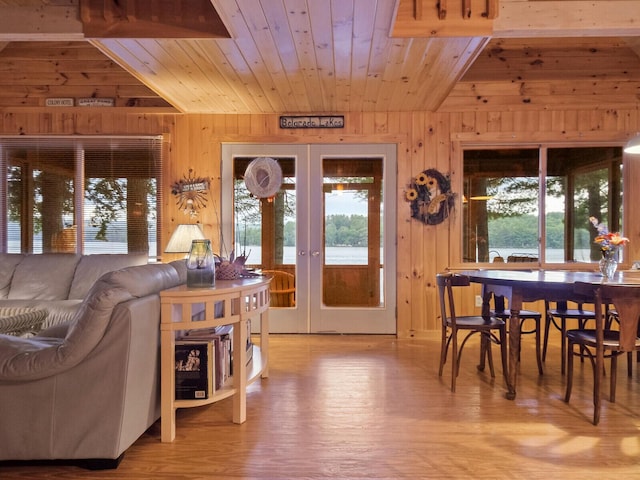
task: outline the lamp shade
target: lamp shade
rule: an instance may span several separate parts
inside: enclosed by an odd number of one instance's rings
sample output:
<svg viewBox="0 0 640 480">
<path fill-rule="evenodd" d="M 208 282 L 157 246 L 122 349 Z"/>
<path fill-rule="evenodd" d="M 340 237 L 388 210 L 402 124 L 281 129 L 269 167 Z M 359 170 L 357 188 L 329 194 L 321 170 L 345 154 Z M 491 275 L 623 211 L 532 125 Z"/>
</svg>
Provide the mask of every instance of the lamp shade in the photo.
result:
<svg viewBox="0 0 640 480">
<path fill-rule="evenodd" d="M 624 148 L 624 152 L 630 154 L 640 154 L 640 135 L 636 135 L 636 136 L 631 138 L 627 143 Z"/>
<path fill-rule="evenodd" d="M 199 224 L 180 224 L 173 233 L 169 241 L 165 250 L 165 253 L 187 253 L 190 251 L 193 240 L 197 240 L 206 239 L 206 238 Z"/>
</svg>

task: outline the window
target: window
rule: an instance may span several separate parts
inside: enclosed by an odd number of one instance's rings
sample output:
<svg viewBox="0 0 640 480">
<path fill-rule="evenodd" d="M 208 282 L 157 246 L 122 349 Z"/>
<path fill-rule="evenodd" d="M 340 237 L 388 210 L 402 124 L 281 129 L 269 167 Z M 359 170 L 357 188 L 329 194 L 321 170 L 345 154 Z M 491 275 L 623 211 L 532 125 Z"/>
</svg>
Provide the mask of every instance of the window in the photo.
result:
<svg viewBox="0 0 640 480">
<path fill-rule="evenodd" d="M 162 142 L 160 137 L 14 137 L 0 139 L 4 176 L 2 184 L 6 190 L 5 215 L 1 227 L 4 252 L 15 253 L 76 252 L 88 254 L 97 253 L 147 253 L 152 258 L 157 258 L 157 230 L 159 223 L 158 207 L 161 197 L 158 187 L 160 183 Z"/>
<path fill-rule="evenodd" d="M 618 147 L 579 147 L 573 148 L 529 147 L 514 148 L 468 149 L 463 152 L 463 261 L 474 263 L 497 262 L 546 264 L 597 261 L 600 257 L 598 246 L 593 242 L 597 233 L 589 221 L 589 217 L 596 217 L 612 231 L 622 231 L 622 149 Z"/>
</svg>

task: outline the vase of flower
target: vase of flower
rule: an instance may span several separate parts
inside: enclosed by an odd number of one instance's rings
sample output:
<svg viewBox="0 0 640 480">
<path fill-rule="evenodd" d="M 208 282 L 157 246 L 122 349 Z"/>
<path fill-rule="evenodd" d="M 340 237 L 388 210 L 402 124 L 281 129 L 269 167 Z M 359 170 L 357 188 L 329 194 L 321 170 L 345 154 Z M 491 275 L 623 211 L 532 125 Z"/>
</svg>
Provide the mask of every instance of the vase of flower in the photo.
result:
<svg viewBox="0 0 640 480">
<path fill-rule="evenodd" d="M 609 249 L 602 249 L 602 257 L 599 262 L 599 269 L 601 273 L 605 279 L 612 279 L 617 269 L 618 263 L 618 248 L 611 248 Z"/>
<path fill-rule="evenodd" d="M 599 223 L 597 218 L 593 217 L 589 217 L 589 221 L 597 230 L 598 234 L 594 241 L 599 245 L 602 256 L 599 262 L 599 269 L 605 279 L 613 278 L 618 266 L 618 256 L 620 248 L 628 243 L 629 239 L 622 236 L 618 233 L 609 232 L 606 225 Z"/>
</svg>

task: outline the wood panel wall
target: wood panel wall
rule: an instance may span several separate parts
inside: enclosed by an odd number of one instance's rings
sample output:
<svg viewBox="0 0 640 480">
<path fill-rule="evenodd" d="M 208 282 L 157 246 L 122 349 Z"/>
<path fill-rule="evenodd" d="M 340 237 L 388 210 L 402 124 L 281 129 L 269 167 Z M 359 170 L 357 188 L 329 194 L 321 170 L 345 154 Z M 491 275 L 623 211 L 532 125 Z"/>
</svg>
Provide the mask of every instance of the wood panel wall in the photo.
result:
<svg viewBox="0 0 640 480">
<path fill-rule="evenodd" d="M 404 192 L 412 177 L 426 168 L 435 168 L 452 176 L 454 192 L 461 175 L 459 149 L 464 142 L 614 142 L 624 143 L 628 137 L 640 130 L 638 108 L 585 110 L 578 109 L 561 111 L 531 110 L 494 112 L 426 113 L 354 113 L 345 115 L 345 128 L 340 130 L 283 130 L 278 127 L 278 115 L 154 115 L 115 113 L 87 113 L 5 114 L 0 117 L 0 134 L 32 135 L 165 134 L 167 140 L 163 221 L 160 242 L 164 245 L 175 226 L 189 221 L 177 208 L 169 190 L 170 184 L 193 170 L 197 176 L 210 177 L 212 187 L 210 205 L 198 217 L 216 248 L 220 183 L 221 144 L 225 142 L 288 143 L 394 143 L 398 144 L 397 221 L 398 251 L 397 274 L 398 336 L 404 337 L 439 328 L 434 278 L 436 273 L 451 267 L 452 253 L 461 246 L 455 231 L 456 212 L 445 222 L 436 226 L 427 226 L 411 219 Z M 640 182 L 640 166 L 629 160 L 625 172 L 627 206 L 638 204 L 640 193 L 631 186 Z M 640 220 L 629 216 L 625 231 L 631 238 L 629 258 L 640 258 Z M 473 309 L 473 296 L 465 300 L 465 309 Z"/>
</svg>

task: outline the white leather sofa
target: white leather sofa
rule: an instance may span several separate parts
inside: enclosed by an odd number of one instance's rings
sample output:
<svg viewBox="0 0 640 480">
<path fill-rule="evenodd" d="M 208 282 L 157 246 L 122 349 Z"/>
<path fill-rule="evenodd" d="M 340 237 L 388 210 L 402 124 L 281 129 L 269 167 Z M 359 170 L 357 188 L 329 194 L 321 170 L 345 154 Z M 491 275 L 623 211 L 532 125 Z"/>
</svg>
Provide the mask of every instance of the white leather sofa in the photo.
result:
<svg viewBox="0 0 640 480">
<path fill-rule="evenodd" d="M 0 461 L 59 460 L 73 460 L 88 468 L 115 468 L 128 447 L 160 417 L 159 351 L 160 291 L 186 282 L 186 266 L 183 260 L 167 264 L 150 264 L 130 267 L 107 273 L 93 284 L 70 322 L 53 326 L 31 337 L 0 335 Z"/>
<path fill-rule="evenodd" d="M 41 327 L 46 328 L 53 325 L 69 321 L 74 315 L 93 284 L 105 273 L 129 266 L 146 264 L 149 258 L 144 254 L 105 254 L 83 255 L 56 253 L 48 254 L 0 254 L 0 307 L 12 307 L 45 309 L 48 313 Z"/>
</svg>

